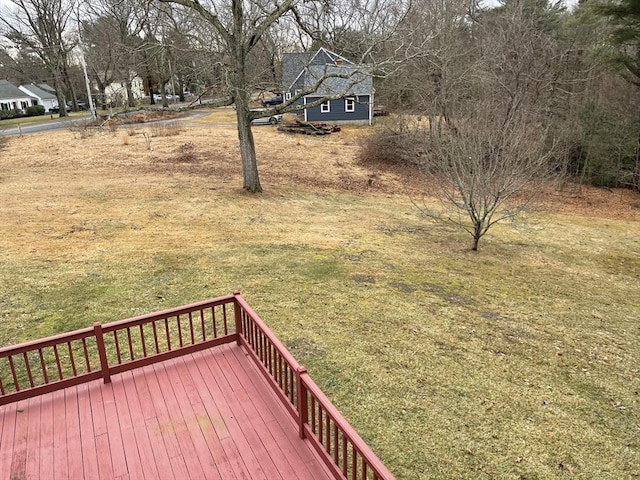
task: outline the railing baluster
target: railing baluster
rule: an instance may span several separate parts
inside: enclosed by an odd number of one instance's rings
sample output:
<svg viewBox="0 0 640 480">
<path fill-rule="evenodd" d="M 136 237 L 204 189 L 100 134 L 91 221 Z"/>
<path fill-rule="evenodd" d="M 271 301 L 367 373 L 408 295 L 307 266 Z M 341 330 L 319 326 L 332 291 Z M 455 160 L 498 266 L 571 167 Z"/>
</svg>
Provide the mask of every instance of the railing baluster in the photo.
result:
<svg viewBox="0 0 640 480">
<path fill-rule="evenodd" d="M 338 427 L 337 422 L 336 424 L 334 419 L 333 424 L 334 428 L 333 433 L 334 431 L 333 440 L 334 464 L 339 465 L 339 444 L 338 431 Z"/>
<path fill-rule="evenodd" d="M 357 478 L 357 451 L 355 445 L 352 444 L 352 480 L 356 480 Z"/>
<path fill-rule="evenodd" d="M 179 340 L 179 344 L 180 348 L 183 347 L 183 343 L 182 332 L 181 324 L 180 315 L 176 315 L 177 320 L 178 334 Z"/>
<path fill-rule="evenodd" d="M 317 430 L 316 429 L 316 412 L 315 397 L 311 395 L 311 413 L 312 411 L 311 428 L 313 433 L 316 434 Z"/>
<path fill-rule="evenodd" d="M 0 393 L 1 395 L 5 395 L 6 393 L 3 382 L 2 383 L 2 379 L 0 376 Z"/>
<path fill-rule="evenodd" d="M 11 354 L 8 358 L 9 364 L 13 379 L 15 390 L 19 392 L 20 391 L 20 387 L 17 376 L 12 355 Z"/>
<path fill-rule="evenodd" d="M 189 312 L 188 316 L 189 320 L 190 330 L 190 334 L 191 344 L 195 344 L 196 343 L 195 341 L 194 332 L 193 321 L 192 312 Z"/>
<path fill-rule="evenodd" d="M 216 338 L 217 338 L 218 334 L 217 322 L 215 310 L 215 306 L 211 308 L 212 320 L 212 325 L 213 337 Z"/>
<path fill-rule="evenodd" d="M 44 363 L 44 358 L 42 350 L 42 348 L 39 348 L 38 351 L 43 375 L 44 383 L 47 384 L 49 383 L 48 378 L 48 376 L 45 361 Z"/>
<path fill-rule="evenodd" d="M 200 310 L 200 325 L 202 328 L 202 341 L 204 342 L 207 338 L 207 334 L 205 333 L 204 318 L 204 310 Z"/>
<path fill-rule="evenodd" d="M 344 432 L 343 431 L 341 436 L 342 438 L 342 472 L 345 477 L 347 476 L 347 455 L 348 457 L 347 448 L 347 439 Z"/>
<path fill-rule="evenodd" d="M 147 353 L 146 344 L 144 333 L 143 324 L 140 324 L 139 327 L 141 342 L 142 344 L 143 358 L 145 358 L 147 357 Z"/>
<path fill-rule="evenodd" d="M 289 398 L 291 402 L 291 403 L 295 405 L 296 401 L 295 400 L 294 377 L 292 369 L 291 371 L 290 380 L 289 379 L 290 385 L 290 393 Z"/>
<path fill-rule="evenodd" d="M 226 304 L 224 304 L 222 305 L 223 315 L 223 330 L 225 335 L 229 334 L 228 333 L 227 313 Z"/>
<path fill-rule="evenodd" d="M 326 450 L 330 457 L 332 451 L 331 444 L 331 426 L 330 417 L 328 412 L 325 412 L 325 424 L 326 446 Z"/>
<path fill-rule="evenodd" d="M 130 356 L 130 360 L 133 361 L 135 358 L 133 347 L 132 337 L 131 334 L 130 327 L 126 327 L 127 334 L 127 338 Z"/>
<path fill-rule="evenodd" d="M 74 377 L 77 376 L 77 371 L 75 363 L 74 356 L 71 344 L 71 342 L 67 342 L 68 349 L 70 362 L 71 364 L 73 375 Z"/>
<path fill-rule="evenodd" d="M 88 372 L 92 372 L 88 351 L 86 340 L 83 336 L 82 340 L 83 350 L 85 361 L 86 367 Z"/>
<path fill-rule="evenodd" d="M 168 320 L 166 317 L 164 320 L 165 330 L 167 345 L 167 350 L 170 351 L 171 351 L 171 341 L 169 328 L 168 324 Z"/>
<path fill-rule="evenodd" d="M 115 330 L 111 333 L 113 333 L 115 349 L 116 349 L 116 354 L 117 362 L 118 364 L 122 364 L 122 360 L 118 336 L 118 330 Z"/>
<path fill-rule="evenodd" d="M 53 349 L 58 373 L 59 380 L 63 380 L 63 375 L 61 366 L 60 359 L 57 347 L 57 345 L 53 345 Z"/>
<path fill-rule="evenodd" d="M 26 352 L 23 352 L 23 358 L 25 365 L 29 381 L 31 387 L 34 387 L 34 384 L 32 375 L 29 363 L 28 357 Z"/>
<path fill-rule="evenodd" d="M 323 430 L 323 410 L 320 404 L 318 404 L 318 438 L 321 444 L 323 444 L 323 437 L 324 439 Z"/>
<path fill-rule="evenodd" d="M 152 329 L 154 338 L 154 342 L 156 351 L 156 353 L 160 353 L 158 338 L 157 332 L 156 321 L 154 321 L 156 320 L 152 321 Z"/>
</svg>

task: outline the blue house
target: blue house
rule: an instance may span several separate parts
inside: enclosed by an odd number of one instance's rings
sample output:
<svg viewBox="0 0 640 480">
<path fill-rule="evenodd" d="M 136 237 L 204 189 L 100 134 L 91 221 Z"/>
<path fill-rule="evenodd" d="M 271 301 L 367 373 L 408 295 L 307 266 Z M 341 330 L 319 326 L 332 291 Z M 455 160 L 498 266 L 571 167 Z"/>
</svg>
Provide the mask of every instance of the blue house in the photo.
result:
<svg viewBox="0 0 640 480">
<path fill-rule="evenodd" d="M 321 47 L 316 53 L 285 53 L 283 57 L 283 89 L 285 101 L 300 97 L 294 102 L 305 105 L 317 103 L 304 109 L 305 122 L 356 123 L 371 124 L 373 116 L 373 108 L 374 92 L 371 67 L 354 63 L 339 55 Z M 324 102 L 318 103 L 324 98 Z"/>
</svg>

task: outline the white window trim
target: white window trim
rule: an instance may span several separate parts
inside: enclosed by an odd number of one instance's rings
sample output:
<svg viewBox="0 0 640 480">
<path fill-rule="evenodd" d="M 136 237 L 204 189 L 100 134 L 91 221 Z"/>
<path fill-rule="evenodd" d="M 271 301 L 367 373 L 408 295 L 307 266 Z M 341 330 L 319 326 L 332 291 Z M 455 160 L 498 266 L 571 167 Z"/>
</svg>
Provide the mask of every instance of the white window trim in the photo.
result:
<svg viewBox="0 0 640 480">
<path fill-rule="evenodd" d="M 355 98 L 345 98 L 345 112 L 347 113 L 351 113 L 355 112 L 355 106 L 356 102 Z M 351 105 L 351 108 L 348 106 Z"/>
<path fill-rule="evenodd" d="M 291 98 L 291 92 L 286 92 L 285 95 L 285 100 L 290 100 Z"/>
<path fill-rule="evenodd" d="M 330 113 L 330 101 L 326 101 L 326 102 L 320 104 L 320 109 L 321 113 Z"/>
</svg>

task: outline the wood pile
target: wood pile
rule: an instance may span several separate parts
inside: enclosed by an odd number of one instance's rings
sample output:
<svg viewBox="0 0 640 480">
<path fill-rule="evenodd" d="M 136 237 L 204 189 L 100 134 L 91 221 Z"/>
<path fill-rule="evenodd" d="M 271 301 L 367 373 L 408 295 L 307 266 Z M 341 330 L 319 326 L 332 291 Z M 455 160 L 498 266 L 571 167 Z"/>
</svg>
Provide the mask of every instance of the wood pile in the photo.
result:
<svg viewBox="0 0 640 480">
<path fill-rule="evenodd" d="M 330 125 L 322 123 L 315 123 L 307 122 L 297 119 L 298 118 L 290 119 L 283 116 L 283 122 L 279 125 L 278 130 L 283 132 L 292 133 L 297 133 L 309 135 L 326 135 L 331 133 L 340 131 L 340 127 L 334 125 Z"/>
</svg>

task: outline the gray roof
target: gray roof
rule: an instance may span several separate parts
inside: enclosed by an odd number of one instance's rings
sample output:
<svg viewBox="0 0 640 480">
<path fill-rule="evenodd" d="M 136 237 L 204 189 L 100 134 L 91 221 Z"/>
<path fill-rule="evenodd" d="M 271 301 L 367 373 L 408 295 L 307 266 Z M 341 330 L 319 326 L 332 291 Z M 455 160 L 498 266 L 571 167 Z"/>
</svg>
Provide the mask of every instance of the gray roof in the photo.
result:
<svg viewBox="0 0 640 480">
<path fill-rule="evenodd" d="M 373 81 L 371 76 L 372 68 L 364 65 L 355 65 L 311 65 L 306 68 L 304 90 L 313 90 L 318 81 L 322 80 L 321 84 L 315 91 L 314 95 L 324 96 L 343 95 L 363 95 L 370 94 L 373 88 Z"/>
<path fill-rule="evenodd" d="M 297 88 L 302 88 L 307 91 L 315 90 L 314 95 L 326 96 L 341 95 L 361 95 L 370 94 L 374 88 L 371 76 L 372 70 L 368 65 L 357 65 L 338 54 L 321 47 L 318 51 L 310 53 L 285 53 L 283 57 L 283 90 L 287 91 L 292 89 L 295 83 Z M 316 90 L 316 84 L 324 77 L 326 77 Z"/>
<path fill-rule="evenodd" d="M 30 96 L 22 91 L 17 87 L 5 80 L 0 80 L 0 99 L 18 99 L 31 98 Z"/>
<path fill-rule="evenodd" d="M 27 90 L 30 94 L 43 100 L 50 100 L 58 98 L 54 94 L 44 90 L 37 86 L 33 84 L 29 84 L 21 86 Z"/>
<path fill-rule="evenodd" d="M 39 88 L 43 90 L 52 93 L 54 96 L 56 93 L 55 88 L 52 86 L 46 83 L 42 83 L 38 85 Z"/>
<path fill-rule="evenodd" d="M 284 53 L 283 58 L 283 69 L 282 76 L 283 90 L 285 91 L 289 90 L 299 75 L 312 59 L 316 53 Z"/>
</svg>

